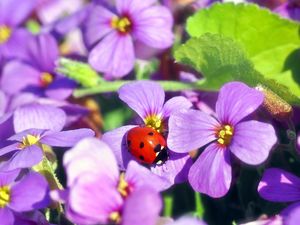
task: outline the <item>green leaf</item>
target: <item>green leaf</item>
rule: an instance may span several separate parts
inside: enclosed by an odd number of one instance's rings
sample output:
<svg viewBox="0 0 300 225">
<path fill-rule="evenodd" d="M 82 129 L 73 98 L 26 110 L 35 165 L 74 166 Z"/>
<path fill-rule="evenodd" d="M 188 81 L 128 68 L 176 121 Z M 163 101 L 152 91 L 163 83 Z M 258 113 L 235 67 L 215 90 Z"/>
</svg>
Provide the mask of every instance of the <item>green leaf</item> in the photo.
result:
<svg viewBox="0 0 300 225">
<path fill-rule="evenodd" d="M 193 38 L 191 39 L 176 50 L 175 55 L 175 59 L 180 62 L 191 66 L 203 74 L 204 78 L 198 82 L 197 87 L 203 90 L 217 90 L 225 83 L 234 80 L 236 80 L 244 82 L 251 86 L 255 86 L 261 83 L 263 84 L 279 95 L 285 100 L 295 104 L 300 103 L 300 99 L 294 95 L 292 90 L 289 90 L 287 86 L 279 83 L 273 79 L 265 77 L 255 69 L 252 62 L 248 59 L 246 54 L 241 45 L 230 38 L 220 35 L 207 33 L 198 38 Z"/>
<path fill-rule="evenodd" d="M 101 83 L 102 79 L 97 72 L 90 67 L 89 64 L 65 58 L 60 58 L 58 68 L 57 66 L 56 71 L 74 80 L 80 84 L 84 87 L 88 88 L 96 86 Z"/>
<path fill-rule="evenodd" d="M 187 30 L 191 37 L 199 37 L 206 33 L 218 34 L 230 38 L 238 43 L 243 48 L 246 55 L 253 64 L 255 69 L 266 78 L 271 78 L 278 85 L 282 85 L 288 88 L 291 93 L 296 96 L 300 96 L 299 76 L 300 72 L 300 65 L 299 61 L 300 57 L 299 48 L 300 44 L 299 33 L 299 23 L 284 19 L 266 9 L 259 8 L 256 4 L 238 4 L 226 3 L 224 4 L 215 4 L 210 8 L 201 10 L 193 16 L 188 19 L 187 24 Z M 291 100 L 290 103 L 296 103 Z M 287 91 L 280 90 L 284 92 L 289 92 Z"/>
</svg>

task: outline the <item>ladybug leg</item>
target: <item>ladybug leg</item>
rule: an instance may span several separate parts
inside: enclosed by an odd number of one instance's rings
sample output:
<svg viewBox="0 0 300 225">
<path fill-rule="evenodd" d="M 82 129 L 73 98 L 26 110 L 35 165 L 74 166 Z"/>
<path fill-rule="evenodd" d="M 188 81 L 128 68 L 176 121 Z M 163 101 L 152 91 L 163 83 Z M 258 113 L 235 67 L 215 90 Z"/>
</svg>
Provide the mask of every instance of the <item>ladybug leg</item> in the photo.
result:
<svg viewBox="0 0 300 225">
<path fill-rule="evenodd" d="M 168 151 L 166 147 L 160 146 L 161 150 L 160 151 L 156 153 L 156 157 L 154 161 L 155 164 L 160 165 L 164 164 L 168 159 L 169 158 Z"/>
</svg>

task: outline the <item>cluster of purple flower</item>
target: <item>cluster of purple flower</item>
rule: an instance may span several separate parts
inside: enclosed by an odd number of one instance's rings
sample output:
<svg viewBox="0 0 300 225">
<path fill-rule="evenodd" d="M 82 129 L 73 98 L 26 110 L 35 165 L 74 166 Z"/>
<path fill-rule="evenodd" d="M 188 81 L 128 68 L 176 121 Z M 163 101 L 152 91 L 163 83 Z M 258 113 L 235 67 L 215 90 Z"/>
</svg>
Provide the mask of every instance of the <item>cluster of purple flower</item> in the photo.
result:
<svg viewBox="0 0 300 225">
<path fill-rule="evenodd" d="M 207 1 L 107 0 L 0 0 L 0 225 L 47 225 L 55 221 L 50 211 L 56 210 L 74 224 L 86 225 L 101 224 L 128 225 L 205 225 L 203 221 L 191 215 L 184 216 L 176 220 L 161 216 L 163 205 L 161 193 L 180 183 L 188 183 L 194 190 L 217 199 L 226 195 L 235 182 L 233 178 L 233 163 L 257 166 L 266 162 L 271 152 L 279 142 L 275 130 L 269 121 L 262 119 L 257 111 L 265 101 L 264 93 L 241 82 L 228 82 L 220 89 L 216 102 L 199 101 L 197 92 L 186 92 L 174 97 L 165 94 L 163 87 L 154 81 L 129 81 L 118 89 L 118 97 L 138 115 L 137 122 L 108 131 L 100 137 L 98 125 L 93 126 L 88 118 L 93 112 L 93 108 L 78 101 L 71 96 L 78 84 L 57 71 L 56 66 L 60 57 L 68 57 L 87 62 L 95 70 L 103 74 L 104 79 L 110 81 L 131 76 L 137 59 L 146 60 L 159 55 L 164 61 L 163 56 L 174 43 L 175 37 L 173 31 L 174 17 L 182 8 L 187 6 L 194 10 L 211 4 L 216 1 Z M 266 200 L 278 202 L 300 201 L 300 179 L 280 169 L 271 168 L 265 171 L 258 186 L 258 193 Z M 300 205 L 296 202 L 274 217 L 260 219 L 256 224 L 298 224 Z M 281 5 L 271 5 L 275 11 L 286 17 L 299 20 L 300 6 L 294 1 L 289 1 Z M 54 172 L 61 149 L 71 148 L 63 155 L 63 167 L 68 179 L 64 188 Z M 148 132 L 146 136 L 136 131 L 136 127 Z M 128 132 L 133 132 L 134 141 L 129 138 Z M 215 112 L 209 105 L 215 103 Z"/>
</svg>

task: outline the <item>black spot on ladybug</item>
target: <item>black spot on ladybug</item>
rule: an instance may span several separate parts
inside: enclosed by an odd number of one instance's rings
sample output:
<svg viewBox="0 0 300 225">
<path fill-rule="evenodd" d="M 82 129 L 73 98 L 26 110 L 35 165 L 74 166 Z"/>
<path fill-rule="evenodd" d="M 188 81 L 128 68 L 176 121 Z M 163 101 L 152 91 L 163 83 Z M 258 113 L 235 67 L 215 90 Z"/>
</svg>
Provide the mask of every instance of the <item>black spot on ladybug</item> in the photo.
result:
<svg viewBox="0 0 300 225">
<path fill-rule="evenodd" d="M 139 158 L 143 161 L 144 161 L 144 157 L 143 156 L 139 156 Z"/>
<path fill-rule="evenodd" d="M 144 142 L 140 142 L 140 146 L 138 147 L 143 148 L 144 146 Z"/>
<path fill-rule="evenodd" d="M 149 132 L 148 134 L 149 136 L 153 136 L 155 134 L 153 132 Z"/>
<path fill-rule="evenodd" d="M 159 144 L 157 145 L 156 146 L 154 149 L 155 152 L 160 152 L 161 150 L 161 145 Z"/>
<path fill-rule="evenodd" d="M 128 147 L 129 145 L 130 147 L 131 142 L 129 139 L 127 142 Z"/>
</svg>

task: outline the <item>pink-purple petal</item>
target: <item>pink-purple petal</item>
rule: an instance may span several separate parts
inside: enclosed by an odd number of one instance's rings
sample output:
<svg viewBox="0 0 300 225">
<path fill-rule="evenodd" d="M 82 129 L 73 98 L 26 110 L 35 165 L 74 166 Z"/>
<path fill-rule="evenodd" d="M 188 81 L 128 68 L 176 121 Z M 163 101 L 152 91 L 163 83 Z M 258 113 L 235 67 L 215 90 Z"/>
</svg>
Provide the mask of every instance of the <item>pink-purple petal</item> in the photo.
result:
<svg viewBox="0 0 300 225">
<path fill-rule="evenodd" d="M 104 142 L 108 144 L 114 154 L 120 169 L 125 170 L 130 160 L 133 160 L 134 158 L 128 151 L 126 138 L 126 134 L 128 131 L 137 126 L 131 125 L 126 125 L 128 126 L 123 126 L 119 128 L 109 131 L 103 134 L 102 139 Z"/>
<path fill-rule="evenodd" d="M 176 113 L 170 116 L 169 121 L 169 132 L 167 140 L 168 147 L 174 152 L 183 153 L 189 152 L 196 149 L 201 147 L 216 139 L 215 134 L 215 130 L 219 125 L 218 121 L 209 115 L 200 111 L 196 110 L 188 110 Z"/>
<path fill-rule="evenodd" d="M 277 202 L 285 202 L 296 201 L 300 200 L 300 178 L 292 174 L 281 169 L 271 168 L 272 169 L 267 169 L 264 173 L 258 187 L 258 191 L 261 197 L 267 200 Z"/>
<path fill-rule="evenodd" d="M 80 129 L 72 130 L 56 132 L 44 135 L 45 136 L 41 138 L 41 143 L 46 144 L 50 146 L 61 147 L 71 147 L 84 138 L 91 137 L 92 137 L 96 134 L 90 129 L 86 128 L 82 128 Z"/>
<path fill-rule="evenodd" d="M 88 173 L 95 174 L 99 176 L 106 176 L 107 180 L 111 180 L 116 186 L 119 178 L 119 172 L 117 164 L 115 157 L 113 153 L 107 144 L 95 138 L 85 138 L 76 144 L 72 149 L 65 153 L 63 161 L 68 177 L 68 186 L 72 186 L 76 179 L 83 174 Z"/>
<path fill-rule="evenodd" d="M 142 225 L 155 225 L 157 220 L 158 220 L 159 214 L 162 208 L 162 201 L 159 194 L 151 188 L 144 187 L 139 189 L 135 191 L 127 198 L 125 203 L 122 217 L 123 219 L 122 225 L 127 225 L 140 224 L 142 220 Z"/>
<path fill-rule="evenodd" d="M 209 145 L 199 157 L 196 161 L 191 168 L 189 172 L 189 181 L 194 190 L 198 192 L 206 194 L 212 197 L 217 198 L 224 196 L 228 191 L 230 187 L 232 178 L 232 174 L 230 155 L 230 150 L 222 148 L 218 145 L 213 143 Z"/>
<path fill-rule="evenodd" d="M 220 90 L 218 98 L 216 105 L 216 112 L 220 121 L 224 124 L 234 125 L 240 121 L 244 118 L 252 113 L 262 104 L 264 99 L 264 95 L 259 91 L 249 87 L 241 82 L 231 82 L 224 85 Z"/>
<path fill-rule="evenodd" d="M 169 9 L 165 7 L 161 6 L 153 6 L 139 12 L 133 15 L 134 24 L 134 28 L 133 33 L 134 37 L 145 44 L 154 48 L 167 48 L 171 46 L 174 40 L 174 36 L 171 28 L 173 24 L 173 18 L 171 13 Z"/>
<path fill-rule="evenodd" d="M 151 187 L 156 190 L 158 191 L 162 191 L 170 187 L 171 183 L 166 179 L 153 173 L 148 169 L 141 165 L 135 161 L 133 161 L 133 160 L 129 162 L 126 172 L 125 177 L 125 179 L 133 190 L 145 186 Z"/>
<path fill-rule="evenodd" d="M 283 217 L 283 224 L 286 225 L 298 225 L 300 220 L 300 203 L 298 202 L 289 206 L 282 211 L 281 214 Z"/>
<path fill-rule="evenodd" d="M 57 77 L 47 88 L 45 91 L 45 95 L 48 97 L 58 100 L 62 100 L 66 99 L 71 96 L 74 90 L 77 85 L 75 82 L 67 78 L 63 77 Z"/>
<path fill-rule="evenodd" d="M 177 153 L 170 151 L 169 152 L 169 158 L 164 164 L 160 165 L 154 165 L 150 167 L 151 171 L 155 174 L 169 181 L 170 185 L 174 185 L 173 184 L 186 182 L 188 178 L 188 174 L 189 170 L 192 165 L 192 160 L 188 154 Z"/>
<path fill-rule="evenodd" d="M 46 207 L 49 203 L 47 195 L 48 195 L 48 182 L 40 173 L 31 172 L 11 187 L 11 200 L 9 204 L 9 207 L 18 212 L 28 211 L 34 209 Z"/>
<path fill-rule="evenodd" d="M 182 96 L 176 96 L 178 97 L 174 97 L 165 102 L 165 103 L 162 110 L 162 114 L 164 118 L 168 118 L 172 113 L 175 113 L 181 110 L 188 109 L 192 107 L 192 103 L 186 98 Z"/>
<path fill-rule="evenodd" d="M 109 74 L 113 78 L 118 78 L 122 77 L 126 75 L 133 69 L 135 60 L 133 41 L 131 35 L 120 35 L 117 31 L 113 31 L 101 40 L 91 51 L 88 58 L 88 61 L 92 67 L 98 71 Z"/>
<path fill-rule="evenodd" d="M 232 141 L 229 148 L 232 153 L 242 161 L 248 164 L 253 165 L 257 165 L 262 163 L 266 160 L 269 155 L 270 151 L 277 141 L 276 133 L 272 125 L 265 123 L 257 121 L 252 120 L 252 121 L 241 122 L 237 124 L 234 128 L 234 133 Z"/>
<path fill-rule="evenodd" d="M 177 220 L 175 222 L 166 224 L 167 225 L 205 225 L 207 224 L 194 217 L 191 217 L 185 216 L 181 218 L 180 218 Z"/>
<path fill-rule="evenodd" d="M 49 105 L 29 104 L 16 109 L 14 113 L 14 126 L 15 132 L 20 132 L 29 129 L 33 128 L 40 129 L 47 129 L 55 131 L 59 131 L 63 129 L 66 121 L 66 115 L 64 111 L 58 108 Z"/>
<path fill-rule="evenodd" d="M 106 224 L 111 213 L 115 211 L 119 211 L 123 202 L 122 198 L 115 187 L 107 184 L 105 179 L 98 176 L 93 176 L 93 174 L 88 174 L 79 177 L 75 184 L 70 191 L 69 202 L 70 206 L 74 212 L 78 214 L 86 220 L 84 224 L 96 224 L 100 223 L 102 224 Z M 73 221 L 76 223 L 78 221 Z"/>
<path fill-rule="evenodd" d="M 18 149 L 19 143 L 15 143 L 10 145 L 9 145 L 0 149 L 0 156 L 4 155 L 10 152 L 14 151 Z"/>
<path fill-rule="evenodd" d="M 124 102 L 132 109 L 143 119 L 148 116 L 151 115 L 161 116 L 161 113 L 163 106 L 165 98 L 165 94 L 163 88 L 158 84 L 152 81 L 137 81 L 137 82 L 126 84 L 121 87 L 118 92 L 119 94 L 119 98 Z"/>
</svg>

